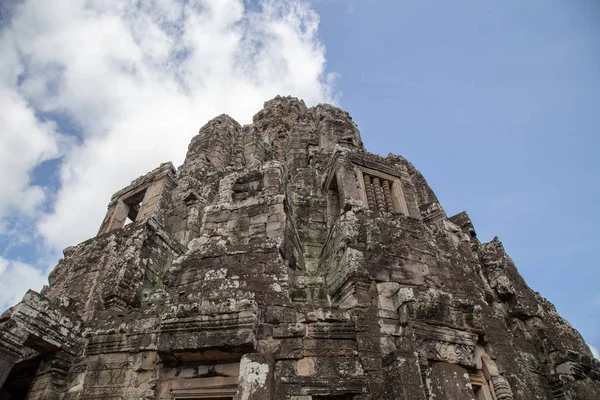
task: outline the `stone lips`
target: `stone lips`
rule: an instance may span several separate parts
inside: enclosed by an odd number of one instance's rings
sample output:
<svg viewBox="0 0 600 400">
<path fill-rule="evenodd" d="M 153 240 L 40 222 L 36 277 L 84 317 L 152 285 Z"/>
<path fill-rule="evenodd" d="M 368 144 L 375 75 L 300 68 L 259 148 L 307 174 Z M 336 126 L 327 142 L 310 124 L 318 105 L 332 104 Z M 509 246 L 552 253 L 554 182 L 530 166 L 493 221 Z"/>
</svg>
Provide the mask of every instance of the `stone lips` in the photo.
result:
<svg viewBox="0 0 600 400">
<path fill-rule="evenodd" d="M 385 158 L 365 151 L 358 129 L 347 112 L 326 104 L 308 108 L 302 101 L 290 97 L 275 97 L 256 114 L 251 125 L 242 126 L 225 114 L 209 121 L 191 141 L 184 164 L 177 169 L 166 162 L 113 195 L 97 236 L 66 250 L 41 293 L 28 292 L 20 303 L 0 316 L 0 399 L 291 399 L 295 400 L 342 399 L 600 399 L 600 366 L 580 336 L 543 297 L 529 289 L 497 237 L 489 243 L 481 243 L 466 212 L 448 217 L 422 175 L 405 158 L 391 154 Z"/>
</svg>

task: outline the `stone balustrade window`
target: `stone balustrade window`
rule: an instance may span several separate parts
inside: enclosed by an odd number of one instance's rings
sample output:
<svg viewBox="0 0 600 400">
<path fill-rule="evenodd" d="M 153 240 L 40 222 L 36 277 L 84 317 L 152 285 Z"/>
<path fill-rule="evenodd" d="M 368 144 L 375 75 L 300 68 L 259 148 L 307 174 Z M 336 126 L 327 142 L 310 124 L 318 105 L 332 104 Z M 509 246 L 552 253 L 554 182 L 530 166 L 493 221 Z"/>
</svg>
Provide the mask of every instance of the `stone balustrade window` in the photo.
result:
<svg viewBox="0 0 600 400">
<path fill-rule="evenodd" d="M 400 213 L 408 215 L 408 211 L 404 197 L 400 180 L 396 177 L 366 168 L 358 167 L 356 172 L 361 188 L 363 200 L 371 211 L 388 212 Z"/>
</svg>

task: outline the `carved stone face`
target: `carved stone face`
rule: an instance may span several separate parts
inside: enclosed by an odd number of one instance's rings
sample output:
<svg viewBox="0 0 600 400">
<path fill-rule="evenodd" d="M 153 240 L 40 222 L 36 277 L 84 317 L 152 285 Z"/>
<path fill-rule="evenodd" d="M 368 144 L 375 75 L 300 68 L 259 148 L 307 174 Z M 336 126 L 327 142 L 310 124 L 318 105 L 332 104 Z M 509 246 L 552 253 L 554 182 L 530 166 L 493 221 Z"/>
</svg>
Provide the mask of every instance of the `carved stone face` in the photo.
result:
<svg viewBox="0 0 600 400">
<path fill-rule="evenodd" d="M 360 147 L 362 144 L 359 131 L 358 130 L 352 121 L 346 118 L 343 119 L 338 116 L 334 116 L 334 118 L 327 118 L 321 121 L 319 125 L 319 130 L 320 136 L 324 139 L 322 142 L 322 146 L 324 150 L 332 150 L 337 145 L 348 148 L 353 148 Z"/>
<path fill-rule="evenodd" d="M 354 147 L 358 147 L 360 142 L 360 136 L 357 130 L 353 127 L 351 127 L 346 129 L 334 131 L 334 139 L 337 144 L 344 146 Z"/>
<path fill-rule="evenodd" d="M 222 167 L 227 166 L 232 156 L 234 139 L 241 127 L 237 122 L 227 115 L 222 115 L 210 121 L 200 129 L 199 134 L 191 140 L 186 157 L 186 164 L 193 167 L 211 165 L 218 167 Z"/>
<path fill-rule="evenodd" d="M 268 130 L 277 132 L 280 131 L 287 131 L 296 119 L 307 110 L 305 103 L 294 98 L 286 98 L 278 97 L 266 103 L 265 104 L 265 108 L 255 115 L 253 119 L 255 125 L 260 131 L 264 131 Z"/>
</svg>

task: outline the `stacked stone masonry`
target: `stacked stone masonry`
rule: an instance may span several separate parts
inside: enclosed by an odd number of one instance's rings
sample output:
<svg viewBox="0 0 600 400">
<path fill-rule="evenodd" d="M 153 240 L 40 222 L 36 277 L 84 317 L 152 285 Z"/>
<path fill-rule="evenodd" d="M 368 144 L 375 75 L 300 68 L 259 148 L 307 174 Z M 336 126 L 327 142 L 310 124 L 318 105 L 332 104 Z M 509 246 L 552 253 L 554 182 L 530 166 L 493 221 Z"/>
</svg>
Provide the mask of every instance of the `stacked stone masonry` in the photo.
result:
<svg viewBox="0 0 600 400">
<path fill-rule="evenodd" d="M 208 122 L 191 141 L 184 164 L 177 169 L 167 162 L 113 195 L 97 236 L 66 250 L 40 294 L 29 290 L 21 302 L 0 316 L 0 399 L 89 399 L 171 400 L 176 399 L 305 400 L 472 399 L 477 400 L 600 399 L 600 366 L 580 336 L 543 297 L 529 289 L 498 239 L 481 244 L 466 212 L 449 218 L 421 174 L 404 158 L 392 154 L 384 158 L 364 150 L 358 129 L 347 113 L 328 104 L 307 108 L 301 100 L 278 96 L 257 113 L 251 125 L 242 126 L 224 114 Z"/>
</svg>

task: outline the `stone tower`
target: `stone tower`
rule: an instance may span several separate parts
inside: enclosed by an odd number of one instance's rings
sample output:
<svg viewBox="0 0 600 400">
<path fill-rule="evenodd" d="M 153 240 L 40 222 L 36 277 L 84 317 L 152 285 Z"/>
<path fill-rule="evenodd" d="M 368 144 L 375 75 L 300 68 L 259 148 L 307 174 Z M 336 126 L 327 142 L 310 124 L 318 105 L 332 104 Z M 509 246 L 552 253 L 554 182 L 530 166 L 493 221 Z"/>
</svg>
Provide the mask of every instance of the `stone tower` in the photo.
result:
<svg viewBox="0 0 600 400">
<path fill-rule="evenodd" d="M 57 264 L 41 294 L 30 290 L 20 303 L 0 317 L 0 399 L 108 399 L 145 400 L 204 399 L 266 400 L 563 399 L 600 399 L 600 366 L 580 336 L 543 297 L 529 289 L 498 239 L 481 244 L 466 212 L 449 218 L 421 174 L 403 157 L 391 155 L 384 158 L 364 150 L 358 129 L 347 113 L 328 104 L 307 108 L 301 100 L 277 96 L 255 115 L 252 125 L 241 126 L 226 114 L 209 121 L 191 141 L 184 164 L 177 170 L 166 162 L 113 195 L 97 236 L 64 251 L 64 258 Z"/>
</svg>

